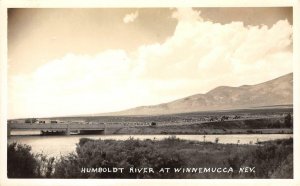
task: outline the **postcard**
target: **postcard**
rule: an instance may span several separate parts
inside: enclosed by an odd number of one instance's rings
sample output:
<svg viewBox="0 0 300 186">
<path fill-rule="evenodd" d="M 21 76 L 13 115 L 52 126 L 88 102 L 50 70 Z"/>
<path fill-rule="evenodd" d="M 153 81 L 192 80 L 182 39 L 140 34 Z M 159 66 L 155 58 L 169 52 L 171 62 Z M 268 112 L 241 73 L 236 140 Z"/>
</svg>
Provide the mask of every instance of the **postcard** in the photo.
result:
<svg viewBox="0 0 300 186">
<path fill-rule="evenodd" d="M 3 1 L 1 11 L 2 28 L 1 49 L 1 136 L 1 184 L 6 185 L 78 185 L 82 184 L 99 185 L 159 185 L 166 184 L 181 185 L 188 181 L 191 185 L 278 184 L 298 185 L 297 136 L 297 123 L 299 119 L 299 88 L 297 88 L 299 73 L 297 69 L 298 43 L 296 34 L 298 3 L 287 1 L 242 4 L 245 1 L 232 1 L 225 3 L 192 1 L 183 3 L 179 1 L 165 2 L 139 3 L 128 1 L 119 2 L 97 1 L 86 2 L 80 1 L 69 2 L 31 1 Z"/>
</svg>

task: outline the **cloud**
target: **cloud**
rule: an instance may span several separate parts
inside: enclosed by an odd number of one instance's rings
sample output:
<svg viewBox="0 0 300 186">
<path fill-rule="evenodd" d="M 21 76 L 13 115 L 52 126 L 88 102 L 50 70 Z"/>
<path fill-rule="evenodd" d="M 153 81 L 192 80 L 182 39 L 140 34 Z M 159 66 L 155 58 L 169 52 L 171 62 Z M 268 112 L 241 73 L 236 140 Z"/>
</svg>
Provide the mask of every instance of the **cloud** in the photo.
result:
<svg viewBox="0 0 300 186">
<path fill-rule="evenodd" d="M 135 20 L 138 16 L 138 12 L 136 10 L 136 12 L 128 14 L 125 15 L 123 19 L 123 22 L 127 24 L 128 23 L 135 21 Z"/>
<path fill-rule="evenodd" d="M 246 26 L 241 22 L 234 22 L 227 24 L 221 24 L 203 20 L 200 13 L 190 9 L 178 9 L 172 15 L 178 22 L 173 35 L 164 42 L 141 46 L 132 53 L 128 53 L 124 50 L 108 50 L 93 56 L 88 55 L 68 54 L 62 58 L 50 62 L 37 69 L 34 74 L 26 76 L 12 77 L 9 97 L 10 115 L 31 116 L 30 117 L 97 113 L 115 111 L 142 105 L 156 104 L 198 93 L 204 93 L 219 85 L 235 86 L 259 83 L 292 72 L 292 52 L 289 48 L 292 41 L 292 27 L 287 20 L 280 20 L 271 27 L 263 26 Z M 128 17 L 138 17 L 136 12 Z M 134 18 L 130 19 L 125 17 L 130 23 Z"/>
<path fill-rule="evenodd" d="M 292 52 L 286 49 L 291 45 L 292 37 L 292 27 L 287 20 L 280 20 L 270 28 L 266 26 L 244 26 L 242 22 L 233 22 L 229 24 L 222 24 L 205 21 L 199 16 L 199 12 L 196 12 L 190 9 L 177 10 L 173 15 L 179 20 L 173 35 L 165 42 L 161 44 L 146 45 L 139 48 L 139 59 L 144 66 L 144 70 L 140 77 L 163 79 L 177 79 L 183 77 L 188 81 L 191 79 L 197 79 L 200 83 L 208 82 L 214 79 L 214 83 L 210 86 L 199 86 L 199 91 L 203 92 L 207 91 L 215 86 L 223 84 L 228 85 L 252 84 L 282 75 L 292 71 Z M 269 69 L 260 68 L 269 65 Z"/>
<path fill-rule="evenodd" d="M 201 13 L 201 11 L 197 11 L 192 9 L 193 8 L 178 8 L 176 12 L 175 10 L 172 15 L 172 18 L 179 19 L 177 20 L 184 21 L 188 21 L 186 22 L 193 21 L 191 22 L 198 21 L 203 21 L 203 20 L 200 15 Z"/>
</svg>

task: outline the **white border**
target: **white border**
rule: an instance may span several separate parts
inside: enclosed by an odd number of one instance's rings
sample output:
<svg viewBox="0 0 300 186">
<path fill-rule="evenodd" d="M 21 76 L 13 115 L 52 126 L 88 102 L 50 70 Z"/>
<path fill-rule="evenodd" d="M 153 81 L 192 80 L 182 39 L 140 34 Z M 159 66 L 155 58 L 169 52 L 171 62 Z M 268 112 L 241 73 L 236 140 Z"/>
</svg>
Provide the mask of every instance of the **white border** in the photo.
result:
<svg viewBox="0 0 300 186">
<path fill-rule="evenodd" d="M 299 139 L 299 128 L 300 101 L 299 97 L 300 93 L 300 84 L 299 45 L 300 22 L 299 17 L 300 0 L 266 0 L 262 1 L 256 0 L 222 0 L 209 0 L 205 1 L 197 0 L 190 0 L 188 1 L 178 0 L 110 0 L 50 0 L 0 0 L 0 60 L 1 64 L 0 69 L 0 105 L 0 132 L 1 136 L 0 141 L 0 186 L 15 185 L 39 185 L 102 185 L 139 185 L 143 184 L 144 186 L 161 185 L 169 184 L 173 186 L 186 184 L 193 185 L 212 185 L 216 186 L 221 185 L 280 185 L 293 186 L 300 185 L 299 156 L 300 158 Z M 81 8 L 95 8 L 100 7 L 104 8 L 113 7 L 287 7 L 293 5 L 293 61 L 294 83 L 294 160 L 294 179 L 205 179 L 166 179 L 162 180 L 158 179 L 143 180 L 127 179 L 95 179 L 91 180 L 81 179 L 7 179 L 6 175 L 7 171 L 6 159 L 7 141 L 6 119 L 7 113 L 7 8 Z"/>
</svg>

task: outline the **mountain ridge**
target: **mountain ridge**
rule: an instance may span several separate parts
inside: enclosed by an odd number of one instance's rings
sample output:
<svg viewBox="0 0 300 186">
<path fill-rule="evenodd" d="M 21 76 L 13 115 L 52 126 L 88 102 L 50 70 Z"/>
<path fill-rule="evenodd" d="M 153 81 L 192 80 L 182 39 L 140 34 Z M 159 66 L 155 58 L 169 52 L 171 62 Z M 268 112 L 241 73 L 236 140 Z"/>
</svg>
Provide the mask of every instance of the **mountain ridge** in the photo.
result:
<svg viewBox="0 0 300 186">
<path fill-rule="evenodd" d="M 288 73 L 288 74 L 254 85 L 242 85 L 237 87 L 225 86 L 219 86 L 203 94 L 195 94 L 172 101 L 155 105 L 141 106 L 121 111 L 108 113 L 96 114 L 94 115 L 157 115 L 181 113 L 191 112 L 219 110 L 240 109 L 278 105 L 289 105 L 293 103 L 293 73 Z"/>
</svg>

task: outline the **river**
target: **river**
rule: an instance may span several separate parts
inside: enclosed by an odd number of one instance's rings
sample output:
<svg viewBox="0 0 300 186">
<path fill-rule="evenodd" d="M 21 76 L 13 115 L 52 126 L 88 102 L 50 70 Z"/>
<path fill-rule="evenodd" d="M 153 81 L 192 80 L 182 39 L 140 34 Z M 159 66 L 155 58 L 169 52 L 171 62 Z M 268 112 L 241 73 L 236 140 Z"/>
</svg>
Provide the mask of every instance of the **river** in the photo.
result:
<svg viewBox="0 0 300 186">
<path fill-rule="evenodd" d="M 86 135 L 54 136 L 42 136 L 38 135 L 40 131 L 31 131 L 31 133 L 24 131 L 14 131 L 8 140 L 8 143 L 12 143 L 15 142 L 30 145 L 32 148 L 32 152 L 37 153 L 42 153 L 46 155 L 56 157 L 61 155 L 65 155 L 69 153 L 74 152 L 76 148 L 76 143 L 78 143 L 80 138 L 101 139 L 106 139 L 125 140 L 131 137 L 135 139 L 149 139 L 160 140 L 168 137 L 171 135 Z M 285 139 L 289 138 L 293 136 L 292 134 L 231 134 L 229 135 L 176 135 L 177 138 L 188 140 L 203 141 L 215 142 L 216 138 L 219 139 L 218 143 L 249 144 L 251 143 L 254 144 L 258 141 L 265 141 L 279 139 Z"/>
</svg>

